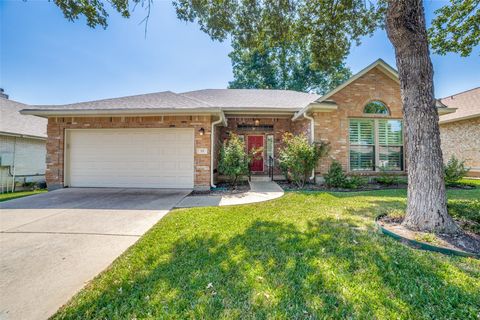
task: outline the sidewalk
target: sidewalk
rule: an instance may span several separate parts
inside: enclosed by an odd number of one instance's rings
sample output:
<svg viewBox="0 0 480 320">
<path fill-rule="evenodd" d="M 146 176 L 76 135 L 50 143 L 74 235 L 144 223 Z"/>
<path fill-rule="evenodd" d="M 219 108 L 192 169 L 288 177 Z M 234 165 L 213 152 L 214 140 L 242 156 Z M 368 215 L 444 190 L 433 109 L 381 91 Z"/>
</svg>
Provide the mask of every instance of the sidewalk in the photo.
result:
<svg viewBox="0 0 480 320">
<path fill-rule="evenodd" d="M 204 207 L 211 206 L 222 206 L 246 204 L 267 201 L 281 197 L 284 193 L 283 189 L 276 183 L 272 181 L 265 182 L 250 182 L 250 191 L 243 193 L 220 196 L 211 196 L 207 195 L 203 196 L 186 196 L 181 202 L 176 205 L 176 208 Z"/>
</svg>

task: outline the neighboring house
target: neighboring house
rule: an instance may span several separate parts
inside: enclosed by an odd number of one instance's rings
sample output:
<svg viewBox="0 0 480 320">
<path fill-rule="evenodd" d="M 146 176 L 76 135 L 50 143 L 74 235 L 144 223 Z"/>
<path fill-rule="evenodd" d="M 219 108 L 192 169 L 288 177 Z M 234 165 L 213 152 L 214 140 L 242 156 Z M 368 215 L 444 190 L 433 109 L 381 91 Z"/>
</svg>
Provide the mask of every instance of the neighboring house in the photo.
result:
<svg viewBox="0 0 480 320">
<path fill-rule="evenodd" d="M 37 117 L 29 115 L 22 115 L 19 111 L 29 106 L 10 100 L 1 89 L 0 104 L 0 192 L 13 191 L 15 186 L 20 187 L 27 183 L 40 183 L 45 181 L 46 158 L 47 120 Z"/>
<path fill-rule="evenodd" d="M 456 113 L 440 116 L 440 129 L 441 133 L 442 149 L 445 162 L 453 156 L 461 160 L 465 160 L 465 165 L 470 168 L 469 176 L 480 177 L 480 86 L 473 89 L 441 99 L 441 102 L 449 108 L 456 108 Z"/>
<path fill-rule="evenodd" d="M 215 183 L 216 166 L 220 143 L 232 132 L 244 137 L 248 149 L 264 146 L 263 158 L 254 162 L 251 168 L 252 174 L 265 175 L 268 171 L 269 157 L 277 157 L 284 132 L 303 134 L 311 140 L 330 142 L 331 153 L 316 169 L 316 174 L 320 176 L 325 173 L 333 159 L 338 160 L 349 173 L 378 174 L 379 166 L 401 173 L 405 171 L 404 158 L 402 112 L 399 83 L 397 72 L 382 60 L 378 60 L 324 96 L 285 90 L 223 89 L 202 90 L 182 93 L 163 92 L 65 105 L 45 106 L 34 106 L 21 113 L 48 118 L 47 165 L 46 177 L 49 188 L 70 187 L 98 187 L 187 188 L 206 189 Z M 438 111 L 447 112 L 453 111 L 443 107 Z M 276 174 L 281 174 L 276 164 L 274 170 Z"/>
</svg>

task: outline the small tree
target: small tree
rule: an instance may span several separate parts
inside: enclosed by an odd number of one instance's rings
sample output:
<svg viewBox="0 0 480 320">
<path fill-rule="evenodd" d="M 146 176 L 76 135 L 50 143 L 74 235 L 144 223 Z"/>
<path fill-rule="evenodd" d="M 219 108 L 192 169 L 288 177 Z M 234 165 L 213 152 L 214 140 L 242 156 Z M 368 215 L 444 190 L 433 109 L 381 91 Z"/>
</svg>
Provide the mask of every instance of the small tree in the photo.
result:
<svg viewBox="0 0 480 320">
<path fill-rule="evenodd" d="M 280 168 L 285 175 L 287 179 L 291 179 L 296 184 L 300 187 L 303 187 L 311 174 L 313 169 L 315 168 L 320 158 L 326 155 L 330 149 L 327 143 L 309 143 L 305 135 L 295 136 L 290 133 L 285 133 L 283 139 L 284 147 L 280 150 L 279 157 Z"/>
<path fill-rule="evenodd" d="M 243 176 L 248 174 L 249 168 L 249 158 L 245 150 L 245 144 L 236 134 L 231 134 L 229 139 L 223 143 L 221 148 L 220 153 L 218 168 L 219 173 L 228 176 L 233 186 L 236 186 L 239 178 Z"/>
<path fill-rule="evenodd" d="M 445 179 L 445 183 L 448 185 L 454 185 L 468 173 L 469 169 L 465 167 L 465 161 L 461 161 L 454 156 L 452 155 L 450 159 L 448 161 L 446 165 L 444 165 Z"/>
</svg>

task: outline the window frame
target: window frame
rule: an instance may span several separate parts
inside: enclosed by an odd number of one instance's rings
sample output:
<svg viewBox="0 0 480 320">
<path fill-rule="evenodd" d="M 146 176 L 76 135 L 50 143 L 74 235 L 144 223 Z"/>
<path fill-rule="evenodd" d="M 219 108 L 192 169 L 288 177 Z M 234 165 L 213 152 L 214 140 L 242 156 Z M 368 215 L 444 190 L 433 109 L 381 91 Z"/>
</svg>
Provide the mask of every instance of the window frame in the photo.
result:
<svg viewBox="0 0 480 320">
<path fill-rule="evenodd" d="M 390 117 L 386 118 L 381 116 L 377 118 L 365 117 L 356 117 L 348 118 L 348 128 L 347 141 L 348 147 L 347 160 L 347 169 L 349 173 L 376 173 L 380 172 L 378 165 L 380 161 L 380 149 L 382 146 L 379 142 L 379 127 L 378 123 L 381 121 L 390 121 L 388 120 L 400 121 L 402 128 L 402 170 L 386 170 L 383 172 L 390 173 L 406 173 L 405 158 L 405 138 L 404 123 L 402 118 L 392 118 Z M 359 146 L 350 143 L 350 120 L 369 120 L 374 122 L 374 142 L 373 146 L 374 150 L 374 170 L 352 170 L 350 162 L 350 158 L 351 146 Z M 400 145 L 392 145 L 392 147 L 398 146 Z"/>
<path fill-rule="evenodd" d="M 391 115 L 391 112 L 389 107 L 388 106 L 384 101 L 377 99 L 372 99 L 374 100 L 369 100 L 365 103 L 363 105 L 362 114 L 366 117 L 383 117 L 383 118 L 392 116 Z M 382 104 L 386 109 L 387 113 L 386 114 L 380 113 L 366 113 L 365 110 L 368 105 L 374 102 L 378 102 Z"/>
</svg>

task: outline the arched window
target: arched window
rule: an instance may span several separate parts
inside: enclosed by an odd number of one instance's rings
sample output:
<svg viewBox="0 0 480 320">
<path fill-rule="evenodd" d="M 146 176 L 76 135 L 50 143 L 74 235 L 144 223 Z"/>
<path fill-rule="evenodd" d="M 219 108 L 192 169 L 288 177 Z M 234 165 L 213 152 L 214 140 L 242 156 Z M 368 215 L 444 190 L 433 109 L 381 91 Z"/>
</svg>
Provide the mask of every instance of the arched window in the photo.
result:
<svg viewBox="0 0 480 320">
<path fill-rule="evenodd" d="M 364 108 L 364 113 L 367 114 L 373 114 L 388 115 L 389 113 L 387 106 L 382 102 L 380 101 L 370 101 Z"/>
</svg>

